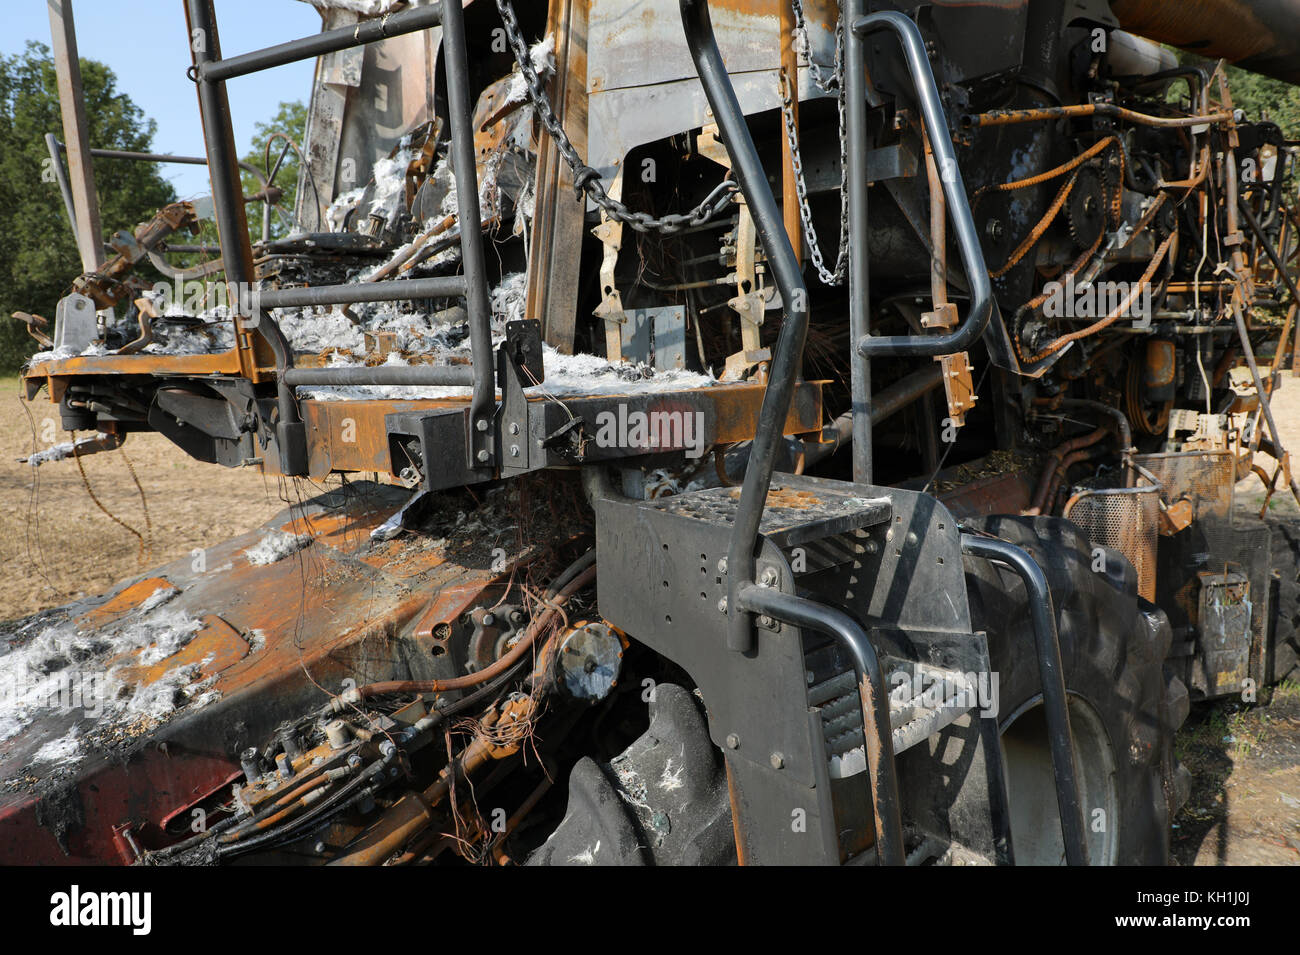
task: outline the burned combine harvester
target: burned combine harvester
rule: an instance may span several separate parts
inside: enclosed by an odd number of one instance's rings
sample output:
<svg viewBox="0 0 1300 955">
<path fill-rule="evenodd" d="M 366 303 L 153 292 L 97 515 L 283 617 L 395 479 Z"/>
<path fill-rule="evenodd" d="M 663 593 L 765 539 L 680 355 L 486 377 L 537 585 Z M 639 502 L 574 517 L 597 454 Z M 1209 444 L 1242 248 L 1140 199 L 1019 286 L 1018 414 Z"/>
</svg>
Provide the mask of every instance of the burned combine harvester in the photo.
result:
<svg viewBox="0 0 1300 955">
<path fill-rule="evenodd" d="M 1282 678 L 1296 665 L 1297 533 L 1232 509 L 1234 484 L 1255 469 L 1270 492 L 1297 491 L 1269 409 L 1296 316 L 1293 141 L 1234 110 L 1222 63 L 1185 67 L 1162 41 L 1295 81 L 1297 26 L 1277 3 L 1077 0 L 995 4 L 858 0 L 485 0 L 382 4 L 368 17 L 323 0 L 320 35 L 224 57 L 211 0 L 185 0 L 220 249 L 208 263 L 178 265 L 176 232 L 198 228 L 203 209 L 183 202 L 114 240 L 105 264 L 84 185 L 90 145 L 67 132 L 69 211 L 87 262 L 25 374 L 29 399 L 46 390 L 68 431 L 95 433 L 78 453 L 114 448 L 133 431 L 157 430 L 200 460 L 259 469 L 302 497 L 311 479 L 344 478 L 256 532 L 220 543 L 93 598 L 21 623 L 4 660 L 41 675 L 5 713 L 0 853 L 9 862 L 225 863 L 1163 863 L 1187 779 L 1171 748 L 1190 701 L 1246 692 Z M 318 56 L 293 234 L 250 242 L 246 211 L 279 195 L 270 161 L 257 196 L 243 195 L 225 89 L 273 66 Z M 177 291 L 206 278 L 225 304 L 165 294 L 135 268 L 147 258 Z M 80 708 L 38 708 L 40 689 L 89 675 Z"/>
</svg>

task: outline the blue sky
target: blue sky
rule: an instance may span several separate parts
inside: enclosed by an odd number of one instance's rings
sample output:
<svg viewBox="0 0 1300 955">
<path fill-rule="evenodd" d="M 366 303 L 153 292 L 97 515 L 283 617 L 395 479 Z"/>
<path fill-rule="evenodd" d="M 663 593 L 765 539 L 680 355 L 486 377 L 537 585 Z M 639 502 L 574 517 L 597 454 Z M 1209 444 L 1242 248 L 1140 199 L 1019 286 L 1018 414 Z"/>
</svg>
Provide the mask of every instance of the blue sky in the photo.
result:
<svg viewBox="0 0 1300 955">
<path fill-rule="evenodd" d="M 184 75 L 189 63 L 183 0 L 73 0 L 80 57 L 104 61 L 117 75 L 118 85 L 158 126 L 154 141 L 155 152 L 204 156 L 204 145 L 194 86 Z M 229 56 L 318 32 L 322 23 L 316 9 L 301 0 L 215 0 L 223 54 Z M 257 122 L 271 119 L 280 101 L 309 100 L 314 61 L 301 62 L 227 83 L 237 144 L 241 153 L 247 149 Z M 1 0 L 4 28 L 0 32 L 0 54 L 21 53 L 29 39 L 51 46 L 47 0 Z M 182 198 L 209 192 L 205 166 L 168 165 L 160 167 Z"/>
</svg>

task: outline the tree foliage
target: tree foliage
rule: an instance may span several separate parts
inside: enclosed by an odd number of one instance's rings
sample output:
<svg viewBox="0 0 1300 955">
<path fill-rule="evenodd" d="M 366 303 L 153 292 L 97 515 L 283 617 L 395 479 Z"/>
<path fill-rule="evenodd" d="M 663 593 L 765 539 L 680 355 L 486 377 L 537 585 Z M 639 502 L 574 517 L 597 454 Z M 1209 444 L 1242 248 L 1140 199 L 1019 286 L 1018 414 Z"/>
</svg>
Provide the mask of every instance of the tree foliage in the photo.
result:
<svg viewBox="0 0 1300 955">
<path fill-rule="evenodd" d="M 12 372 L 37 348 L 22 326 L 8 318 L 16 309 L 39 314 L 52 321 L 57 300 L 67 291 L 82 268 L 44 140 L 46 132 L 63 138 L 54 63 L 48 47 L 32 41 L 23 53 L 0 58 L 0 366 Z M 150 151 L 156 125 L 118 88 L 115 74 L 104 63 L 83 59 L 81 65 L 89 141 L 95 147 Z M 104 238 L 121 229 L 130 230 L 174 198 L 173 188 L 152 164 L 110 159 L 95 159 L 94 168 Z"/>
</svg>

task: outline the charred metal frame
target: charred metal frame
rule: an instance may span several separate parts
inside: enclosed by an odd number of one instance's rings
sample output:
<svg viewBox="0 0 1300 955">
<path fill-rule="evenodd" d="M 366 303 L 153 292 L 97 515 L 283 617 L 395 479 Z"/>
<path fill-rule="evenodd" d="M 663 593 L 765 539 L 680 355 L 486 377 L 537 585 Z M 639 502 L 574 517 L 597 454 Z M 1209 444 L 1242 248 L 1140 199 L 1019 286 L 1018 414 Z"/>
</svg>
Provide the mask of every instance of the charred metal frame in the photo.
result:
<svg viewBox="0 0 1300 955">
<path fill-rule="evenodd" d="M 716 41 L 706 0 L 679 0 L 686 40 L 709 104 L 724 135 L 741 190 L 748 205 L 779 290 L 785 315 L 774 353 L 767 390 L 762 404 L 728 554 L 729 576 L 727 645 L 741 653 L 752 649 L 754 642 L 751 615 L 740 609 L 740 589 L 753 585 L 759 530 L 782 433 L 801 365 L 809 318 L 808 294 L 798 259 L 785 232 L 784 223 Z"/>
<path fill-rule="evenodd" d="M 240 55 L 222 59 L 213 0 L 185 0 L 190 32 L 199 36 L 190 75 L 198 88 L 217 222 L 227 283 L 251 289 L 254 278 L 251 249 L 247 234 L 230 111 L 224 84 L 230 79 L 328 53 L 441 26 L 458 209 L 462 221 L 481 222 L 475 161 L 463 9 L 457 0 L 448 0 Z M 493 467 L 495 392 L 489 305 L 481 231 L 462 228 L 460 238 L 464 275 L 428 281 L 438 295 L 466 295 L 472 360 L 470 370 L 432 367 L 405 369 L 402 383 L 426 385 L 472 384 L 467 443 L 469 469 Z M 294 382 L 333 385 L 353 383 L 353 369 L 311 369 L 306 382 L 296 370 L 288 343 L 267 310 L 301 299 L 303 304 L 344 304 L 416 298 L 430 293 L 409 280 L 301 290 L 298 299 L 286 293 L 260 293 L 244 326 L 259 331 L 274 354 L 279 418 L 276 428 L 282 470 L 287 474 L 305 474 L 307 456 L 306 435 L 293 392 Z"/>
</svg>

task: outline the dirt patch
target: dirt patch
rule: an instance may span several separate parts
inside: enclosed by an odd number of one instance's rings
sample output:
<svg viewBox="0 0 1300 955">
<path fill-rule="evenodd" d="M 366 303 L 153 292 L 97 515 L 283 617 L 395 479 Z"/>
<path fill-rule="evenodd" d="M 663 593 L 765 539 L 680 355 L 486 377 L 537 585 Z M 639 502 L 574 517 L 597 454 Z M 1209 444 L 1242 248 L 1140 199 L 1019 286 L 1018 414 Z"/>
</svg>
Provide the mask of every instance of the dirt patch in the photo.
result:
<svg viewBox="0 0 1300 955">
<path fill-rule="evenodd" d="M 105 591 L 118 581 L 258 526 L 286 506 L 281 496 L 314 496 L 314 488 L 287 486 L 252 469 L 234 470 L 195 461 L 158 434 L 132 434 L 122 449 L 81 458 L 85 482 L 75 459 L 50 462 L 35 469 L 17 459 L 69 438 L 59 425 L 57 409 L 43 394 L 29 405 L 20 399 L 18 382 L 11 377 L 0 382 L 0 560 L 7 571 L 0 577 L 0 622 Z M 95 496 L 120 525 L 98 508 L 87 491 L 87 481 Z M 143 491 L 143 500 L 128 467 L 129 461 Z"/>
<path fill-rule="evenodd" d="M 1274 689 L 1259 705 L 1250 706 L 1235 702 L 1220 702 L 1196 707 L 1176 739 L 1177 756 L 1194 775 L 1190 798 L 1175 820 L 1171 846 L 1172 862 L 1181 865 L 1300 865 L 1300 684 L 1288 682 Z"/>
</svg>

